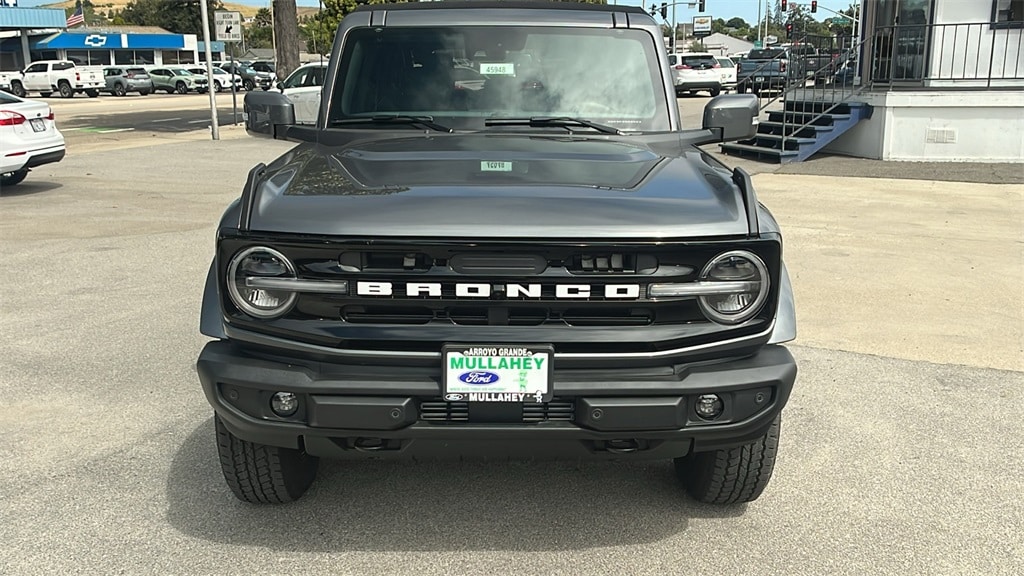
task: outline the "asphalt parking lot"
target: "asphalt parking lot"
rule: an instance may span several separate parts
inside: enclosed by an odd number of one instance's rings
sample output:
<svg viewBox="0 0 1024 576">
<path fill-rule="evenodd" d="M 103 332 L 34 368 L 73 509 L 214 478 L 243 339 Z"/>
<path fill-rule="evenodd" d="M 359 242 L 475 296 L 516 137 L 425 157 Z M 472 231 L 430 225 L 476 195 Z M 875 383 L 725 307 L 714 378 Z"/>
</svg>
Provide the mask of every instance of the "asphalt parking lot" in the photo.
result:
<svg viewBox="0 0 1024 576">
<path fill-rule="evenodd" d="M 786 233 L 786 257 L 796 292 L 800 337 L 791 347 L 801 367 L 796 390 L 784 414 L 781 453 L 774 479 L 760 500 L 746 506 L 710 507 L 686 499 L 666 462 L 326 463 L 309 494 L 293 506 L 255 507 L 237 502 L 222 481 L 216 457 L 211 414 L 193 368 L 204 339 L 198 332 L 199 300 L 220 211 L 237 195 L 251 164 L 272 159 L 291 144 L 248 138 L 232 127 L 215 143 L 204 132 L 71 134 L 65 161 L 34 170 L 23 184 L 0 192 L 0 386 L 5 408 L 0 417 L 0 574 L 620 574 L 1019 574 L 1024 561 L 1024 476 L 1024 447 L 1024 186 L 794 173 L 770 167 L 754 177 L 760 198 L 772 209 Z M 704 99 L 692 99 L 683 115 L 697 112 Z"/>
</svg>

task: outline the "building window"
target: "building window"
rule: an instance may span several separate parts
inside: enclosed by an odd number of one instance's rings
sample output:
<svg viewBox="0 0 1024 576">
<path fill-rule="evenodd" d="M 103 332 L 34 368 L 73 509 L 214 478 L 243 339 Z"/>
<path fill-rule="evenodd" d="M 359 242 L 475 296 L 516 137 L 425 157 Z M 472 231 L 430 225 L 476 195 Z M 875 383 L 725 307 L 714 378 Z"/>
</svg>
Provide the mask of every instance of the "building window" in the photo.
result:
<svg viewBox="0 0 1024 576">
<path fill-rule="evenodd" d="M 1024 28 L 1024 0 L 993 0 L 993 11 L 992 18 L 993 28 Z"/>
<path fill-rule="evenodd" d="M 79 65 L 84 65 L 101 66 L 110 64 L 109 55 L 109 50 L 67 50 L 67 59 L 72 61 Z"/>
<path fill-rule="evenodd" d="M 195 57 L 193 51 L 179 51 L 165 50 L 163 53 L 163 62 L 165 65 L 174 64 L 195 64 Z"/>
<path fill-rule="evenodd" d="M 155 61 L 154 58 L 154 51 L 150 50 L 114 50 L 114 63 L 118 65 L 153 65 Z"/>
</svg>

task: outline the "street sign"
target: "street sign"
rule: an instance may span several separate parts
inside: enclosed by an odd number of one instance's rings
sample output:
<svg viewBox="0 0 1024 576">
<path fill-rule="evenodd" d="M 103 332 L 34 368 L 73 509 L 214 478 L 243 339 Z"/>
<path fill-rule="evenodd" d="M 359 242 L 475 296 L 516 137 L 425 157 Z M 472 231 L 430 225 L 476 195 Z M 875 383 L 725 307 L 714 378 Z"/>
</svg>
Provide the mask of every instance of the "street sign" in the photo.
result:
<svg viewBox="0 0 1024 576">
<path fill-rule="evenodd" d="M 214 14 L 214 19 L 216 35 L 216 40 L 224 42 L 242 42 L 241 13 L 236 11 L 216 11 Z"/>
<path fill-rule="evenodd" d="M 765 38 L 765 43 L 768 45 L 772 45 L 778 43 L 778 39 L 776 36 L 772 35 L 767 35 Z"/>
<path fill-rule="evenodd" d="M 754 47 L 755 49 L 759 49 L 763 48 L 763 45 L 761 40 L 755 40 L 754 43 Z"/>
<path fill-rule="evenodd" d="M 835 25 L 848 25 L 852 22 L 849 18 L 841 17 L 831 18 L 831 23 Z"/>
<path fill-rule="evenodd" d="M 694 37 L 702 38 L 712 34 L 712 16 L 695 16 L 693 19 L 693 33 Z"/>
</svg>

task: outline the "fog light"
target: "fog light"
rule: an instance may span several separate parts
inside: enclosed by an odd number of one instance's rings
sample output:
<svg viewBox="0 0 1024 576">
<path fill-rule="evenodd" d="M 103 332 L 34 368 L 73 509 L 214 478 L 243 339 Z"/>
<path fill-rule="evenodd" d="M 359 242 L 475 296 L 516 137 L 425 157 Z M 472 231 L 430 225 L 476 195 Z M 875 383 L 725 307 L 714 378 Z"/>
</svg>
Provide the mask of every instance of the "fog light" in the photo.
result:
<svg viewBox="0 0 1024 576">
<path fill-rule="evenodd" d="M 290 392 L 277 392 L 272 396 L 271 403 L 271 408 L 276 415 L 284 417 L 289 416 L 295 413 L 298 407 L 298 399 L 296 395 Z"/>
<path fill-rule="evenodd" d="M 715 394 L 705 394 L 698 397 L 696 402 L 695 409 L 698 416 L 704 419 L 711 420 L 720 416 L 724 409 L 724 403 L 720 397 Z"/>
</svg>

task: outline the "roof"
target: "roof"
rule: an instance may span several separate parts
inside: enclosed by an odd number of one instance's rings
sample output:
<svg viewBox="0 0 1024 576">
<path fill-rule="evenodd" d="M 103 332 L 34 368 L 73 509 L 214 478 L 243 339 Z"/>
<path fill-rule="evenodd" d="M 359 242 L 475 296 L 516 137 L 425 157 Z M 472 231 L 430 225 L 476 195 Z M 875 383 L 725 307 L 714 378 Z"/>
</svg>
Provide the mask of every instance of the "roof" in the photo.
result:
<svg viewBox="0 0 1024 576">
<path fill-rule="evenodd" d="M 107 26 L 91 26 L 68 29 L 65 33 L 84 34 L 96 33 L 117 34 L 133 33 L 138 34 L 173 34 L 165 29 L 155 26 L 112 25 Z"/>
<path fill-rule="evenodd" d="M 636 6 L 596 4 L 569 2 L 558 2 L 543 0 L 518 0 L 506 1 L 484 0 L 463 0 L 444 2 L 409 2 L 389 4 L 363 4 L 357 7 L 353 12 L 377 11 L 381 10 L 398 11 L 458 9 L 504 9 L 535 10 L 539 9 L 556 10 L 574 10 L 608 12 L 625 12 L 643 14 L 648 14 L 643 8 Z"/>
</svg>

